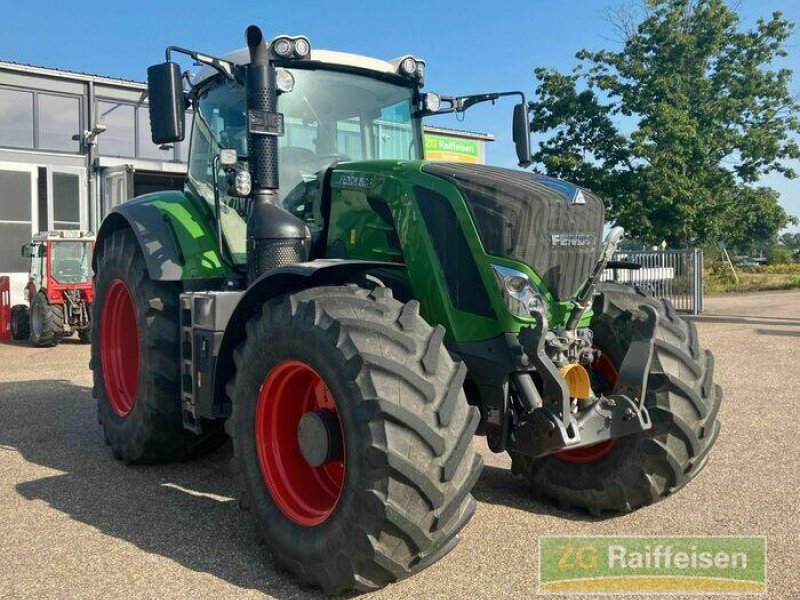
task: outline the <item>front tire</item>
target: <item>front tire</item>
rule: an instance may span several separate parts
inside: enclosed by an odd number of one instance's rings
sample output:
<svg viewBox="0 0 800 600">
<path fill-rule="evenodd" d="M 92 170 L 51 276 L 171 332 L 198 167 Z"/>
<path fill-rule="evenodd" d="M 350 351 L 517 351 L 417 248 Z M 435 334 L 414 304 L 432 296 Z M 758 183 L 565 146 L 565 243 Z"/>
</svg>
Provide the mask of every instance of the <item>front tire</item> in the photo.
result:
<svg viewBox="0 0 800 600">
<path fill-rule="evenodd" d="M 35 294 L 31 300 L 30 333 L 31 342 L 37 347 L 49 347 L 56 346 L 62 337 L 64 319 L 63 306 L 56 304 L 50 304 L 44 291 L 41 290 Z"/>
<path fill-rule="evenodd" d="M 127 463 L 155 463 L 182 459 L 220 444 L 222 434 L 216 423 L 209 423 L 209 433 L 199 437 L 184 429 L 181 409 L 179 379 L 180 375 L 178 304 L 179 287 L 175 284 L 151 280 L 138 241 L 129 229 L 113 231 L 99 250 L 95 283 L 96 296 L 93 304 L 92 349 L 92 363 L 95 395 L 98 405 L 98 417 L 103 426 L 105 437 L 116 458 Z"/>
<path fill-rule="evenodd" d="M 468 405 L 461 390 L 467 368 L 452 361 L 442 343 L 444 329 L 430 327 L 419 315 L 416 300 L 404 305 L 393 299 L 387 287 L 370 291 L 351 286 L 315 288 L 269 302 L 247 325 L 247 337 L 234 354 L 237 374 L 227 388 L 234 405 L 230 425 L 237 462 L 257 529 L 278 564 L 296 574 L 303 583 L 321 587 L 328 594 L 375 589 L 408 576 L 439 559 L 457 544 L 458 534 L 472 516 L 476 504 L 470 493 L 483 464 L 470 445 L 480 415 Z M 341 432 L 341 453 L 314 468 L 305 458 L 298 426 L 308 411 L 334 419 L 328 430 Z"/>
<path fill-rule="evenodd" d="M 530 482 L 538 492 L 555 499 L 564 507 L 584 508 L 597 515 L 604 511 L 626 512 L 654 503 L 678 491 L 703 469 L 720 430 L 718 413 L 723 394 L 721 388 L 713 381 L 714 363 L 712 352 L 700 348 L 695 324 L 682 319 L 667 300 L 658 300 L 641 291 L 625 285 L 606 283 L 599 286 L 591 327 L 597 345 L 616 368 L 620 366 L 630 343 L 631 321 L 645 317 L 641 306 L 653 306 L 659 317 L 645 403 L 653 423 L 650 430 L 577 451 L 535 459 L 520 455 L 512 454 L 512 469 Z"/>
<path fill-rule="evenodd" d="M 15 340 L 27 340 L 30 336 L 30 312 L 28 306 L 24 305 L 14 305 L 11 310 L 11 328 L 12 338 Z"/>
</svg>

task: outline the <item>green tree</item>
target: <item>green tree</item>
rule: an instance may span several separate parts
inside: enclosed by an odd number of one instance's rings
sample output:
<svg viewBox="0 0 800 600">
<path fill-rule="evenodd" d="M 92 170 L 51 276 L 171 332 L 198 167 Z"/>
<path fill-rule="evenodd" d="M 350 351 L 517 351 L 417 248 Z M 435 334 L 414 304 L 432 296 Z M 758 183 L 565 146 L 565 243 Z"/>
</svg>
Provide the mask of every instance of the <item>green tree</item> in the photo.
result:
<svg viewBox="0 0 800 600">
<path fill-rule="evenodd" d="M 787 232 L 781 235 L 779 239 L 780 243 L 786 246 L 795 252 L 800 251 L 800 233 Z"/>
<path fill-rule="evenodd" d="M 786 43 L 795 26 L 777 12 L 767 19 L 759 19 L 752 30 L 741 30 L 738 14 L 723 0 L 647 0 L 642 19 L 615 21 L 624 38 L 620 50 L 581 51 L 575 56 L 580 63 L 570 75 L 537 67 L 537 97 L 531 104 L 532 130 L 542 137 L 533 159 L 549 174 L 571 180 L 592 189 L 606 199 L 609 218 L 626 228 L 630 235 L 645 242 L 684 245 L 719 241 L 774 240 L 779 230 L 792 221 L 779 204 L 776 192 L 754 185 L 762 175 L 775 171 L 793 179 L 796 175 L 786 162 L 800 157 L 800 149 L 792 135 L 800 130 L 799 105 L 789 90 L 791 70 L 772 68 L 775 59 L 786 55 Z"/>
</svg>

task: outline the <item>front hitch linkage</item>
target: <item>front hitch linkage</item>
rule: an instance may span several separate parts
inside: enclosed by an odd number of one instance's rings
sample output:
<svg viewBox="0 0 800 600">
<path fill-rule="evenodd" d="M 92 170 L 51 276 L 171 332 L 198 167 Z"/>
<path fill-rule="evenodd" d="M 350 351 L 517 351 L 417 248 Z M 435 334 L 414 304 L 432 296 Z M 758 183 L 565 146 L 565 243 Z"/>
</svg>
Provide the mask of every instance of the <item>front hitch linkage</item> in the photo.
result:
<svg viewBox="0 0 800 600">
<path fill-rule="evenodd" d="M 658 316 L 653 307 L 643 306 L 644 319 L 633 321 L 633 339 L 619 368 L 617 381 L 611 394 L 600 398 L 589 408 L 573 416 L 571 409 L 571 400 L 566 383 L 555 365 L 545 353 L 544 340 L 547 329 L 545 317 L 536 312 L 536 326 L 523 329 L 520 333 L 519 340 L 541 380 L 543 393 L 540 397 L 529 373 L 517 373 L 511 376 L 516 392 L 525 407 L 525 412 L 512 432 L 509 447 L 517 452 L 533 457 L 548 455 L 561 450 L 580 448 L 647 430 L 653 426 L 643 402 L 653 350 L 653 342 Z"/>
</svg>

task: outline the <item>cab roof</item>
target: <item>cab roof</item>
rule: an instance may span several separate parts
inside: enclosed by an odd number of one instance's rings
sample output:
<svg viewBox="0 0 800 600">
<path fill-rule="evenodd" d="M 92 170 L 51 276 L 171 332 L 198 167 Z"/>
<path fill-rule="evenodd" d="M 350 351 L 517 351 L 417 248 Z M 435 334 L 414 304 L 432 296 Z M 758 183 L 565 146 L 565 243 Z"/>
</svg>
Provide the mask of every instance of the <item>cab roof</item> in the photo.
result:
<svg viewBox="0 0 800 600">
<path fill-rule="evenodd" d="M 360 69 L 385 74 L 397 74 L 398 65 L 405 57 L 413 55 L 404 55 L 388 61 L 371 57 L 350 53 L 326 50 L 319 50 L 312 48 L 309 61 Z M 246 65 L 251 61 L 248 48 L 242 48 L 225 55 L 220 58 L 236 65 Z M 197 84 L 216 74 L 216 70 L 210 67 L 203 67 L 195 77 L 193 83 Z"/>
</svg>

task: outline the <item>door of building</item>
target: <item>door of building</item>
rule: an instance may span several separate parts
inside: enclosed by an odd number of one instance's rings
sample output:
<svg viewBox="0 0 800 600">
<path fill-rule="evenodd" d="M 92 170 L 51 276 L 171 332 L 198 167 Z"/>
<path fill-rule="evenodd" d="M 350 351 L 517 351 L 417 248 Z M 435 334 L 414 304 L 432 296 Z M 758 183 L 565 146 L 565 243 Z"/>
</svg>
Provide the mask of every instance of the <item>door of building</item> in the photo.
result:
<svg viewBox="0 0 800 600">
<path fill-rule="evenodd" d="M 28 261 L 20 255 L 23 244 L 29 243 L 38 225 L 38 195 L 39 175 L 37 166 L 18 163 L 0 162 L 0 275 L 9 275 L 12 306 L 23 302 L 23 290 L 28 278 Z"/>
<path fill-rule="evenodd" d="M 102 169 L 101 176 L 102 183 L 101 188 L 101 219 L 105 217 L 114 207 L 134 197 L 134 166 L 126 164 L 114 167 L 107 167 Z"/>
</svg>

